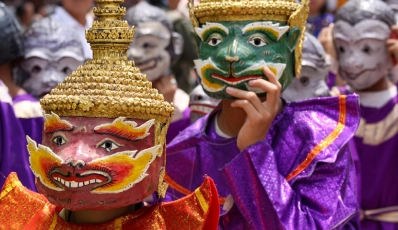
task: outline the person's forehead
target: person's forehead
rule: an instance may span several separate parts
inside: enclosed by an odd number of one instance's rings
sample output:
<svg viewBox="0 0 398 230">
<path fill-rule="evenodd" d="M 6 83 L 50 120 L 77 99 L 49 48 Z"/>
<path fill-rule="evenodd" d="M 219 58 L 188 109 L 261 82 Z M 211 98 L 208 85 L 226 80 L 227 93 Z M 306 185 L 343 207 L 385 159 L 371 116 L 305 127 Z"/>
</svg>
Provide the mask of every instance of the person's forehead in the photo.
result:
<svg viewBox="0 0 398 230">
<path fill-rule="evenodd" d="M 384 22 L 377 20 L 371 19 L 367 19 L 369 20 L 364 20 L 354 25 L 352 25 L 345 21 L 341 20 L 337 21 L 335 24 L 333 33 L 335 38 L 338 38 L 344 40 L 352 40 L 356 41 L 369 38 L 371 39 L 384 40 L 390 37 L 391 29 Z"/>
</svg>

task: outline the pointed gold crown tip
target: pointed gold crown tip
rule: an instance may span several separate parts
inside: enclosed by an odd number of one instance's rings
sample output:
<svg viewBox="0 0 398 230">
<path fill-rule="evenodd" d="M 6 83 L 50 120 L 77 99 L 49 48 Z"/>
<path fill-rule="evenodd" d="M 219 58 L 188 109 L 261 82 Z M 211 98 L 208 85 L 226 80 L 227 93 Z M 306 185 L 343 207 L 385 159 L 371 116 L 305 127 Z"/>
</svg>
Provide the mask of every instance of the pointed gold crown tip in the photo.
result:
<svg viewBox="0 0 398 230">
<path fill-rule="evenodd" d="M 127 58 L 127 51 L 133 39 L 134 32 L 134 28 L 129 28 L 127 21 L 122 20 L 127 8 L 119 6 L 124 0 L 96 0 L 99 6 L 94 8 L 94 12 L 97 18 L 90 29 L 86 31 L 86 37 L 91 46 L 93 53 L 93 59 L 89 60 L 75 71 L 40 101 L 42 107 L 47 114 L 53 112 L 61 116 L 71 116 L 94 117 L 115 118 L 121 116 L 129 118 L 134 118 L 146 120 L 151 119 L 156 119 L 161 122 L 169 123 L 174 112 L 174 107 L 169 103 L 164 100 L 163 95 L 159 94 L 157 90 L 152 88 L 152 84 L 147 80 L 145 75 Z"/>
</svg>

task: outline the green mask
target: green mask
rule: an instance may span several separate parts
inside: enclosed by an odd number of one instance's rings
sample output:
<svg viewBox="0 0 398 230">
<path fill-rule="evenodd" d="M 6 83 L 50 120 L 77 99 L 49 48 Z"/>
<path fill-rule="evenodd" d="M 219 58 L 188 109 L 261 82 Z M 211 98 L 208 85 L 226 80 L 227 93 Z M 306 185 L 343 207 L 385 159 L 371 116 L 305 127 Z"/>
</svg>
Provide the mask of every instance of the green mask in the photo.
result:
<svg viewBox="0 0 398 230">
<path fill-rule="evenodd" d="M 236 99 L 226 93 L 226 87 L 231 87 L 243 90 L 252 91 L 261 97 L 266 93 L 260 89 L 248 86 L 248 81 L 256 79 L 267 79 L 263 72 L 263 68 L 266 66 L 274 73 L 284 89 L 289 86 L 294 77 L 295 70 L 294 65 L 295 58 L 294 53 L 295 47 L 300 35 L 300 29 L 297 27 L 290 28 L 284 23 L 269 21 L 227 21 L 218 23 L 207 23 L 195 28 L 195 38 L 198 44 L 199 50 L 199 59 L 195 61 L 196 69 L 201 79 L 201 83 L 206 93 L 213 98 L 222 99 Z"/>
</svg>

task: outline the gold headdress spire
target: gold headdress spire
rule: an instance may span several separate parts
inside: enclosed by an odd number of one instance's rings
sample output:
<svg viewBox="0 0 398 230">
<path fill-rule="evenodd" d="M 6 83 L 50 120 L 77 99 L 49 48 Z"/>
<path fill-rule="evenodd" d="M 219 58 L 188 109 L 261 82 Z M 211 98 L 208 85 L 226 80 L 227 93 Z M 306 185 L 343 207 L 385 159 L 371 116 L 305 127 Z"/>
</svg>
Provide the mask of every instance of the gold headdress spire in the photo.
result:
<svg viewBox="0 0 398 230">
<path fill-rule="evenodd" d="M 208 22 L 239 21 L 277 21 L 285 23 L 292 27 L 299 26 L 301 33 L 295 51 L 295 70 L 297 78 L 300 75 L 301 67 L 302 45 L 303 47 L 305 29 L 309 8 L 309 0 L 301 0 L 301 4 L 296 3 L 296 0 L 198 0 L 201 2 L 195 6 L 193 0 L 189 0 L 188 6 L 191 20 L 194 27 L 198 27 L 201 24 Z"/>
<path fill-rule="evenodd" d="M 99 6 L 94 8 L 94 13 L 98 18 L 90 29 L 86 31 L 86 37 L 93 51 L 93 59 L 89 60 L 75 71 L 40 101 L 41 104 L 46 113 L 54 112 L 60 116 L 74 116 L 93 117 L 116 118 L 121 116 L 129 118 L 146 119 L 155 119 L 165 124 L 168 124 L 173 114 L 173 106 L 164 100 L 162 95 L 157 90 L 152 88 L 152 85 L 134 64 L 127 57 L 127 51 L 134 35 L 134 28 L 129 28 L 127 21 L 122 20 L 127 8 L 119 6 L 124 0 L 96 0 Z"/>
</svg>

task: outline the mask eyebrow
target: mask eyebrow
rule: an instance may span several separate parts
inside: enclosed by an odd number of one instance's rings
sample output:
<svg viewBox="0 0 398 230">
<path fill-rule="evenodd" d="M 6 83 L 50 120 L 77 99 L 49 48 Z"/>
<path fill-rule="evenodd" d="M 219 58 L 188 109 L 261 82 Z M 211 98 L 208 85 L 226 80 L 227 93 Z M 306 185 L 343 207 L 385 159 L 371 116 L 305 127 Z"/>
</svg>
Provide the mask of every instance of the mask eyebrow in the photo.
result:
<svg viewBox="0 0 398 230">
<path fill-rule="evenodd" d="M 253 22 L 255 23 L 250 23 L 248 24 L 241 30 L 243 35 L 247 33 L 253 32 L 257 32 L 262 33 L 266 35 L 271 39 L 275 41 L 278 41 L 282 35 L 286 33 L 289 28 L 289 26 L 279 26 L 279 22 L 274 24 L 271 22 Z"/>
<path fill-rule="evenodd" d="M 213 33 L 219 33 L 223 36 L 227 36 L 229 33 L 229 32 L 228 28 L 223 25 L 219 23 L 207 23 L 204 25 L 201 26 L 203 27 L 197 27 L 195 28 L 195 32 L 199 37 L 202 41 L 206 41 L 209 36 Z"/>
<path fill-rule="evenodd" d="M 60 119 L 60 117 L 56 114 L 52 112 L 50 113 L 52 114 L 45 114 L 44 117 L 45 122 L 44 123 L 44 133 L 49 134 L 59 131 L 72 131 L 74 127 L 68 121 Z"/>
<path fill-rule="evenodd" d="M 115 136 L 119 138 L 124 139 L 131 141 L 140 140 L 146 137 L 150 134 L 149 130 L 155 122 L 154 118 L 150 120 L 138 127 L 137 128 L 137 123 L 133 121 L 124 121 L 125 119 L 124 117 L 120 117 L 116 119 L 111 123 L 99 125 L 94 128 L 94 132 L 100 134 L 107 134 Z"/>
</svg>

